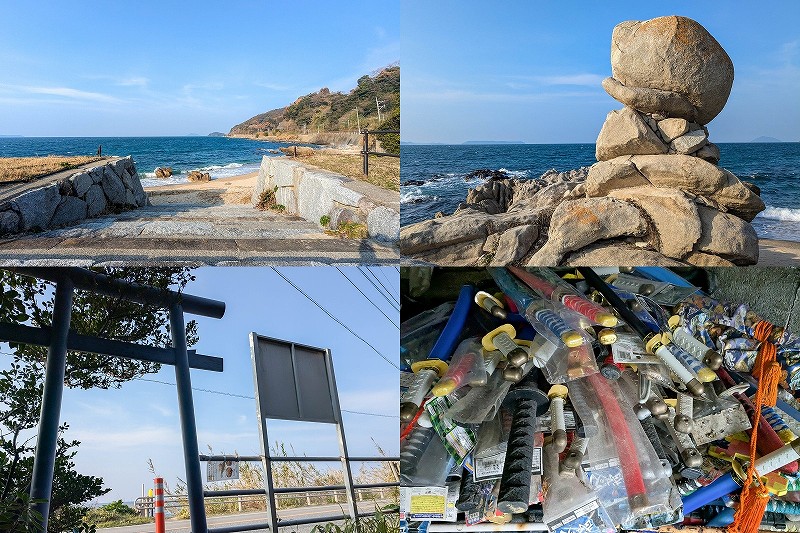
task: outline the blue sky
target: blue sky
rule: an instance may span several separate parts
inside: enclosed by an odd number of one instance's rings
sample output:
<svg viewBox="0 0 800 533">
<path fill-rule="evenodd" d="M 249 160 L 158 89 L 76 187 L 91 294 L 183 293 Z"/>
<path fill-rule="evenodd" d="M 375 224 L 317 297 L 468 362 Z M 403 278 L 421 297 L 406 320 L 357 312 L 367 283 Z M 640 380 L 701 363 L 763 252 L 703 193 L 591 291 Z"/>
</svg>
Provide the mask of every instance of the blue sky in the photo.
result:
<svg viewBox="0 0 800 533">
<path fill-rule="evenodd" d="M 53 136 L 116 136 L 205 134 L 215 131 L 227 132 L 231 127 L 259 113 L 290 104 L 296 97 L 327 87 L 333 90 L 350 91 L 359 77 L 400 59 L 399 5 L 395 2 L 376 4 L 364 1 L 323 2 L 312 0 L 287 2 L 251 0 L 233 2 L 156 0 L 129 2 L 108 2 L 97 0 L 79 0 L 67 2 L 1 2 L 0 9 L 3 30 L 0 34 L 0 135 Z"/>
<path fill-rule="evenodd" d="M 746 142 L 763 135 L 794 141 L 800 140 L 800 26 L 800 3 L 790 0 L 767 2 L 734 1 L 697 3 L 693 2 L 589 1 L 557 2 L 504 1 L 492 4 L 475 0 L 401 0 L 403 71 L 401 83 L 403 117 L 402 136 L 405 141 L 458 143 L 469 140 L 507 140 L 541 143 L 594 142 L 608 111 L 622 107 L 599 86 L 602 79 L 610 74 L 610 40 L 613 27 L 624 20 L 643 20 L 666 15 L 683 15 L 702 23 L 726 50 L 735 65 L 735 82 L 726 108 L 710 125 L 711 140 L 722 142 Z"/>
<path fill-rule="evenodd" d="M 195 269 L 197 280 L 187 286 L 186 292 L 227 302 L 226 315 L 220 320 L 188 316 L 197 319 L 200 341 L 195 347 L 199 352 L 224 358 L 224 373 L 191 370 L 193 387 L 250 396 L 254 394 L 248 334 L 252 332 L 331 350 L 342 409 L 391 415 L 395 418 L 342 413 L 350 454 L 365 456 L 379 455 L 372 439 L 390 455 L 399 454 L 399 434 L 397 416 L 399 401 L 398 370 L 345 330 L 268 268 L 224 268 Z M 175 387 L 135 379 L 114 390 L 65 390 L 61 419 L 71 425 L 65 437 L 82 441 L 75 462 L 79 472 L 103 477 L 111 492 L 99 501 L 132 500 L 140 495 L 142 482 L 151 488 L 153 475 L 148 471 L 147 459 L 152 459 L 158 471 L 172 487 L 178 478 L 185 479 Z M 333 267 L 294 267 L 279 270 L 393 362 L 399 360 L 399 331 Z M 254 400 L 195 391 L 194 399 L 201 454 L 211 446 L 217 453 L 260 454 Z M 300 455 L 339 455 L 334 425 L 270 421 L 270 438 L 293 446 Z M 399 315 L 355 267 L 341 270 L 391 318 L 399 321 Z M 399 299 L 399 274 L 394 267 L 370 269 Z M 160 372 L 145 378 L 175 383 L 174 368 L 165 365 Z"/>
</svg>

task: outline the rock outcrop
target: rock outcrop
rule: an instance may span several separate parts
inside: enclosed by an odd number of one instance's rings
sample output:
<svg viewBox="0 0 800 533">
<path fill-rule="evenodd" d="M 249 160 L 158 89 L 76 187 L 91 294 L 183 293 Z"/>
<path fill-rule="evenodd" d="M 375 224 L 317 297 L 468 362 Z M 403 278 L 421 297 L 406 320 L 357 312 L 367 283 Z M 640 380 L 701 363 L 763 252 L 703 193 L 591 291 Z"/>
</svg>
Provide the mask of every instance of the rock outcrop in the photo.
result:
<svg viewBox="0 0 800 533">
<path fill-rule="evenodd" d="M 161 179 L 171 177 L 173 173 L 172 167 L 157 167 L 154 172 L 156 178 L 160 178 Z"/>
<path fill-rule="evenodd" d="M 191 182 L 207 182 L 211 180 L 210 174 L 207 172 L 194 171 L 190 171 L 187 176 L 187 180 Z"/>
<path fill-rule="evenodd" d="M 740 265 L 757 263 L 759 242 L 750 222 L 765 207 L 756 186 L 740 181 L 735 175 L 719 166 L 720 149 L 710 141 L 707 125 L 724 107 L 733 83 L 733 63 L 720 45 L 699 23 L 684 17 L 670 16 L 642 22 L 629 20 L 618 25 L 612 33 L 611 62 L 613 76 L 602 82 L 606 91 L 625 106 L 609 113 L 596 141 L 596 165 L 568 173 L 548 172 L 537 180 L 491 179 L 469 192 L 465 202 L 452 214 L 401 228 L 400 238 L 401 253 L 412 258 L 441 264 L 466 265 L 502 264 L 555 265 L 651 264 Z M 483 170 L 484 180 L 492 175 Z"/>
</svg>

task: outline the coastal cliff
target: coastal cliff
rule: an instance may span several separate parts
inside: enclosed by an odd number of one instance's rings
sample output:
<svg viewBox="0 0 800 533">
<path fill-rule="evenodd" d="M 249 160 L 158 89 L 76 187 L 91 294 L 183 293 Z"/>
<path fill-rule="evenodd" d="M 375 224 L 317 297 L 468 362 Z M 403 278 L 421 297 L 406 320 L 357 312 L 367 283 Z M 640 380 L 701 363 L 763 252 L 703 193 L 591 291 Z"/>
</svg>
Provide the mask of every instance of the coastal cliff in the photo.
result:
<svg viewBox="0 0 800 533">
<path fill-rule="evenodd" d="M 307 142 L 325 144 L 356 144 L 358 137 L 355 133 L 360 122 L 361 128 L 375 128 L 395 112 L 399 113 L 400 101 L 400 66 L 390 66 L 370 75 L 365 75 L 358 79 L 357 86 L 347 93 L 331 92 L 327 87 L 298 98 L 288 106 L 271 110 L 253 117 L 231 128 L 228 136 L 233 137 L 261 138 L 266 140 Z M 376 104 L 376 96 L 383 103 L 379 122 Z"/>
</svg>

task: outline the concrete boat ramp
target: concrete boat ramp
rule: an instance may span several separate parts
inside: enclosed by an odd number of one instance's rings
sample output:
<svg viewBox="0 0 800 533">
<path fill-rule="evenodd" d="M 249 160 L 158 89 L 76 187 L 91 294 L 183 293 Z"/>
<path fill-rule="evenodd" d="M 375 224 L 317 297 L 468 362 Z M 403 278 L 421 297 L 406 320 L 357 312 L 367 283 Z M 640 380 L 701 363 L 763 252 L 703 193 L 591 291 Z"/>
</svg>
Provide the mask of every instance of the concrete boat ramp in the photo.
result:
<svg viewBox="0 0 800 533">
<path fill-rule="evenodd" d="M 371 239 L 344 239 L 326 234 L 319 225 L 298 216 L 256 209 L 251 203 L 252 192 L 258 175 L 254 174 L 206 182 L 147 188 L 150 205 L 87 219 L 70 226 L 0 237 L 0 262 L 3 266 L 62 265 L 84 266 L 154 264 L 245 265 L 396 264 L 400 257 L 395 243 Z"/>
</svg>

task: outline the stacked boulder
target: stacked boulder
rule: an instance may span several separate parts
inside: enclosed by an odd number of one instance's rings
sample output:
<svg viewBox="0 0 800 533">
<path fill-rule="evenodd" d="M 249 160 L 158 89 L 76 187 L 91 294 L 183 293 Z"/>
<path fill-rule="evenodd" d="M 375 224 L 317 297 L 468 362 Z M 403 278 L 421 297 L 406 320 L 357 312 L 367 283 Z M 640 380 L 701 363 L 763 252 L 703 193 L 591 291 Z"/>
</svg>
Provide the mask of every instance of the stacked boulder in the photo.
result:
<svg viewBox="0 0 800 533">
<path fill-rule="evenodd" d="M 602 82 L 606 91 L 626 107 L 609 113 L 596 141 L 596 163 L 589 168 L 565 173 L 547 173 L 537 180 L 494 179 L 470 191 L 465 202 L 453 213 L 403 227 L 400 233 L 401 252 L 406 258 L 443 265 L 464 266 L 516 264 L 534 266 L 571 265 L 668 265 L 727 266 L 753 264 L 758 261 L 758 239 L 750 221 L 765 208 L 756 186 L 739 180 L 734 174 L 718 166 L 721 151 L 709 141 L 707 125 L 724 107 L 733 85 L 733 63 L 717 41 L 696 21 L 671 15 L 642 22 L 627 20 L 613 30 L 611 52 L 612 76 Z"/>
<path fill-rule="evenodd" d="M 642 22 L 629 21 L 619 24 L 613 31 L 611 52 L 612 76 L 603 81 L 604 90 L 626 107 L 609 113 L 596 142 L 596 164 L 591 167 L 586 182 L 587 198 L 563 203 L 553 213 L 547 242 L 531 259 L 531 263 L 560 264 L 568 253 L 581 262 L 599 260 L 618 245 L 613 242 L 600 243 L 574 257 L 574 252 L 596 242 L 598 225 L 607 229 L 604 233 L 606 239 L 625 237 L 626 243 L 656 251 L 668 259 L 703 266 L 757 263 L 758 239 L 750 222 L 765 207 L 755 186 L 741 181 L 730 172 L 718 166 L 721 151 L 709 139 L 707 124 L 723 109 L 731 90 L 734 75 L 732 62 L 718 42 L 698 23 L 685 17 L 669 16 Z"/>
</svg>

